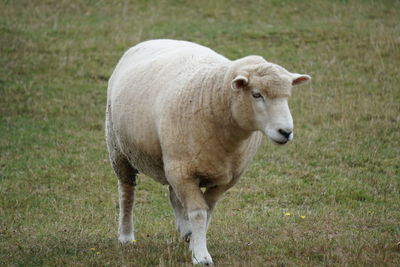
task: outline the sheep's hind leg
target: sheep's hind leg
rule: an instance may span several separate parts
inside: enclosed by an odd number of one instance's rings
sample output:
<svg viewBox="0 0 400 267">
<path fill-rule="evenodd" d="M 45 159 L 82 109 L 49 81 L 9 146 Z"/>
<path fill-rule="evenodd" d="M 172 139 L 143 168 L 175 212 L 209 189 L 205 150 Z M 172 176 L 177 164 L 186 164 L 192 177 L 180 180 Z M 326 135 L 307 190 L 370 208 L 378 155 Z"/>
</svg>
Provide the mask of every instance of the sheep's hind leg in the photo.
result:
<svg viewBox="0 0 400 267">
<path fill-rule="evenodd" d="M 113 158 L 112 163 L 114 170 L 118 177 L 119 203 L 119 235 L 118 240 L 122 243 L 128 243 L 135 240 L 132 213 L 133 204 L 134 200 L 134 191 L 136 183 L 136 176 L 138 172 L 135 168 L 133 168 L 126 158 L 121 154 Z"/>
<path fill-rule="evenodd" d="M 120 179 L 118 183 L 119 193 L 119 206 L 120 210 L 119 215 L 119 235 L 118 240 L 122 243 L 127 243 L 131 242 L 135 239 L 133 229 L 132 214 L 132 210 L 134 198 L 134 185 L 128 183 L 124 183 Z"/>
<path fill-rule="evenodd" d="M 190 240 L 190 236 L 192 233 L 191 226 L 186 212 L 181 203 L 177 197 L 171 186 L 169 186 L 169 196 L 171 204 L 173 208 L 176 219 L 176 226 L 181 238 L 182 238 L 187 242 L 191 241 Z"/>
</svg>

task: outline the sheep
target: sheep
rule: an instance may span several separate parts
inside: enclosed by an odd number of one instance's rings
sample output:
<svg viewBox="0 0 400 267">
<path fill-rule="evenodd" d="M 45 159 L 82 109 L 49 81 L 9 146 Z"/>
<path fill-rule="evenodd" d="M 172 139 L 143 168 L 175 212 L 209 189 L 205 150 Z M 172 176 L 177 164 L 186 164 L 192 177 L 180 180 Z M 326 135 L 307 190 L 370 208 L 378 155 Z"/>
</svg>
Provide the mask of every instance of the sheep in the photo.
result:
<svg viewBox="0 0 400 267">
<path fill-rule="evenodd" d="M 129 49 L 120 60 L 110 78 L 107 91 L 106 126 L 106 141 L 111 164 L 118 178 L 119 200 L 119 242 L 126 243 L 135 239 L 132 218 L 132 211 L 136 181 L 136 175 L 140 172 L 169 187 L 169 197 L 176 219 L 176 225 L 181 237 L 189 241 L 193 264 L 213 265 L 213 261 L 207 249 L 206 234 L 214 208 L 223 193 L 237 183 L 240 177 L 260 146 L 264 134 L 275 143 L 284 144 L 293 139 L 293 121 L 288 105 L 288 100 L 292 87 L 310 80 L 310 75 L 291 73 L 279 65 L 268 62 L 261 56 L 249 56 L 232 61 L 208 48 L 191 42 L 172 40 L 149 40 L 141 43 Z"/>
</svg>

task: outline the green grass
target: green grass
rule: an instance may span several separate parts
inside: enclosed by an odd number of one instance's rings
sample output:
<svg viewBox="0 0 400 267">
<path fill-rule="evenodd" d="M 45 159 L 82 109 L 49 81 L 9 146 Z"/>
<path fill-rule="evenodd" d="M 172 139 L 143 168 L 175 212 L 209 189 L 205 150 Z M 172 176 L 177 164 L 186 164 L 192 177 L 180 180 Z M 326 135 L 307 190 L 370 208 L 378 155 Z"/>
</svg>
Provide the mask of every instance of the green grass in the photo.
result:
<svg viewBox="0 0 400 267">
<path fill-rule="evenodd" d="M 13 266 L 165 266 L 190 265 L 190 254 L 175 232 L 173 214 L 168 202 L 166 188 L 141 175 L 136 194 L 135 218 L 137 243 L 131 246 L 122 247 L 116 242 L 117 219 L 117 194 L 116 179 L 108 162 L 103 129 L 107 81 L 118 60 L 127 48 L 143 40 L 158 38 L 186 39 L 208 46 L 232 59 L 256 53 L 295 72 L 313 75 L 312 85 L 296 88 L 290 101 L 296 132 L 295 140 L 287 146 L 276 146 L 266 141 L 238 185 L 226 193 L 216 210 L 208 236 L 210 252 L 218 266 L 400 266 L 400 125 L 400 1 L 288 1 L 267 0 L 263 1 L 162 1 L 10 1 L 2 0 L 0 7 L 0 265 Z"/>
</svg>

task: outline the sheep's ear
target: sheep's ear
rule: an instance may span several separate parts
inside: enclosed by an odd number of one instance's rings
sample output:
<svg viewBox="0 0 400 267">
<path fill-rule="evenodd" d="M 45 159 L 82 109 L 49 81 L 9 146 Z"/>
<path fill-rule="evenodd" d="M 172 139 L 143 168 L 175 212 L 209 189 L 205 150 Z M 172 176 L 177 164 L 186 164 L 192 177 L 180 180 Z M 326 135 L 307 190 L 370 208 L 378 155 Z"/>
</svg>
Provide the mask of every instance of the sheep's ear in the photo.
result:
<svg viewBox="0 0 400 267">
<path fill-rule="evenodd" d="M 310 80 L 311 80 L 311 76 L 304 74 L 302 74 L 292 73 L 292 85 L 295 86 L 306 82 Z"/>
<path fill-rule="evenodd" d="M 245 88 L 248 84 L 248 78 L 242 75 L 237 75 L 232 81 L 231 85 L 232 89 L 237 90 Z"/>
</svg>

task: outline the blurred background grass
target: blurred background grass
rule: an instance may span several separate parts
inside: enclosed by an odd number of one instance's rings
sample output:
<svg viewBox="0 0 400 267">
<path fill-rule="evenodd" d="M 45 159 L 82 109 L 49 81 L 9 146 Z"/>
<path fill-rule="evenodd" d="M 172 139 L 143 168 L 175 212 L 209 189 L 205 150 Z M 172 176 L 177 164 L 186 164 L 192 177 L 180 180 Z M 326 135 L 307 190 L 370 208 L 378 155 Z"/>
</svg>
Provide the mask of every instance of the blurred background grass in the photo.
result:
<svg viewBox="0 0 400 267">
<path fill-rule="evenodd" d="M 175 231 L 173 215 L 168 203 L 166 189 L 144 176 L 140 176 L 136 199 L 135 218 L 138 242 L 133 246 L 122 247 L 116 242 L 117 219 L 117 196 L 116 179 L 108 163 L 103 127 L 107 81 L 118 60 L 126 49 L 143 40 L 159 38 L 183 39 L 203 44 L 232 59 L 255 53 L 294 72 L 307 73 L 314 77 L 311 85 L 297 88 L 289 102 L 295 122 L 295 140 L 287 146 L 277 147 L 266 141 L 239 184 L 231 190 L 217 208 L 209 233 L 209 249 L 217 265 L 236 266 L 303 265 L 398 266 L 400 262 L 400 93 L 399 85 L 400 49 L 400 1 L 296 1 L 292 0 L 238 1 L 182 1 L 77 1 L 13 1 L 1 0 L 0 8 L 0 264 L 8 266 L 96 265 L 165 266 L 188 265 L 190 257 L 185 244 L 180 242 Z"/>
</svg>

